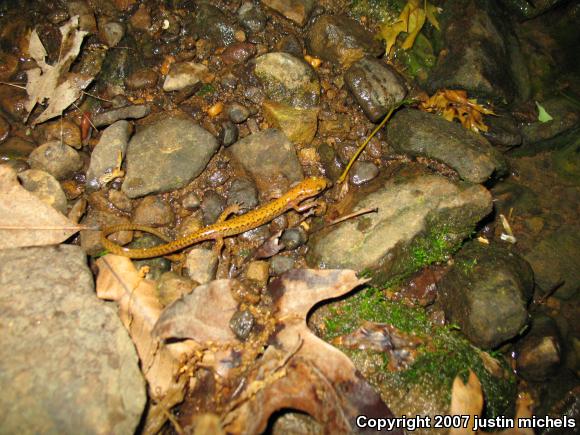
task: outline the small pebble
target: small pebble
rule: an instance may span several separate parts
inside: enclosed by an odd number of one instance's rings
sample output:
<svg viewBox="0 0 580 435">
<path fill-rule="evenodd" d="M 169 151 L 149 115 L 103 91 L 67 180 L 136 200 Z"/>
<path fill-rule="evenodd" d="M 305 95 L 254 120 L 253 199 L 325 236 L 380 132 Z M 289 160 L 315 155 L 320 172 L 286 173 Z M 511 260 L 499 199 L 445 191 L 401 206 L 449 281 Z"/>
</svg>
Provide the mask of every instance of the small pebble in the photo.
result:
<svg viewBox="0 0 580 435">
<path fill-rule="evenodd" d="M 251 312 L 247 310 L 241 311 L 236 311 L 230 320 L 229 325 L 231 329 L 237 337 L 241 340 L 246 340 L 249 336 L 252 329 L 254 325 L 255 321 L 254 317 Z"/>
<path fill-rule="evenodd" d="M 246 2 L 241 5 L 238 11 L 238 15 L 240 24 L 248 31 L 252 33 L 257 33 L 261 31 L 265 28 L 267 20 L 266 15 L 255 5 L 250 2 Z"/>
<path fill-rule="evenodd" d="M 253 261 L 248 264 L 246 271 L 246 278 L 250 281 L 256 283 L 259 287 L 263 287 L 267 284 L 269 276 L 269 262 L 265 261 Z"/>
<path fill-rule="evenodd" d="M 4 141 L 7 138 L 10 131 L 10 125 L 1 115 L 0 118 L 0 142 Z"/>
<path fill-rule="evenodd" d="M 224 198 L 214 191 L 210 190 L 204 193 L 203 201 L 201 203 L 201 208 L 203 216 L 203 221 L 204 225 L 209 225 L 215 223 L 225 207 L 225 202 Z"/>
<path fill-rule="evenodd" d="M 176 237 L 182 237 L 186 235 L 190 234 L 198 230 L 203 227 L 203 223 L 201 217 L 201 213 L 198 212 L 186 217 L 182 219 L 179 225 L 176 229 L 177 233 Z"/>
<path fill-rule="evenodd" d="M 234 34 L 234 39 L 239 42 L 244 42 L 246 39 L 246 35 L 244 31 L 242 30 L 236 30 Z"/>
<path fill-rule="evenodd" d="M 223 170 L 219 169 L 218 169 L 212 173 L 208 178 L 208 184 L 212 187 L 214 188 L 222 185 L 228 180 L 229 176 L 227 172 Z"/>
<path fill-rule="evenodd" d="M 211 117 L 215 117 L 219 115 L 223 110 L 224 109 L 224 105 L 223 102 L 217 102 L 209 108 L 207 112 Z"/>
<path fill-rule="evenodd" d="M 193 192 L 190 192 L 183 197 L 181 201 L 181 205 L 186 209 L 192 211 L 196 210 L 200 208 L 201 202 L 198 195 Z"/>
<path fill-rule="evenodd" d="M 255 208 L 258 204 L 258 192 L 257 188 L 253 182 L 246 178 L 238 178 L 233 180 L 228 191 L 227 204 L 228 206 L 236 204 L 240 206 L 243 211 L 246 211 Z"/>
<path fill-rule="evenodd" d="M 308 236 L 306 232 L 303 228 L 299 226 L 300 227 L 291 228 L 284 231 L 279 241 L 289 250 L 293 250 L 305 244 L 308 240 Z"/>
<path fill-rule="evenodd" d="M 205 284 L 215 279 L 218 263 L 218 258 L 212 249 L 198 248 L 194 248 L 188 252 L 185 266 L 187 270 L 189 278 L 200 284 Z"/>
<path fill-rule="evenodd" d="M 132 73 L 125 81 L 126 86 L 130 89 L 134 90 L 152 88 L 156 86 L 158 79 L 158 73 L 154 70 L 147 68 L 143 68 Z"/>
<path fill-rule="evenodd" d="M 141 201 L 135 210 L 133 217 L 133 222 L 136 224 L 159 227 L 168 225 L 173 223 L 175 217 L 170 205 L 158 197 L 152 196 L 148 196 Z"/>
<path fill-rule="evenodd" d="M 356 185 L 360 185 L 368 182 L 377 177 L 379 173 L 379 169 L 374 163 L 370 162 L 355 162 L 351 168 L 350 175 L 350 180 L 352 184 Z"/>
<path fill-rule="evenodd" d="M 184 295 L 190 293 L 195 287 L 195 283 L 191 280 L 185 277 L 179 275 L 172 271 L 162 273 L 157 283 L 157 293 L 159 297 L 159 300 L 163 306 L 167 306 Z"/>
<path fill-rule="evenodd" d="M 293 258 L 285 256 L 279 255 L 275 255 L 270 261 L 271 275 L 278 276 L 294 268 L 295 262 Z"/>
<path fill-rule="evenodd" d="M 34 149 L 29 156 L 28 162 L 33 169 L 41 169 L 51 174 L 58 180 L 66 179 L 82 168 L 83 162 L 78 152 L 66 145 L 62 144 L 58 141 L 52 141 L 44 144 Z"/>
<path fill-rule="evenodd" d="M 218 138 L 220 142 L 224 147 L 228 147 L 234 143 L 238 140 L 239 132 L 238 128 L 235 124 L 230 121 L 225 121 L 221 123 L 221 129 Z"/>
<path fill-rule="evenodd" d="M 35 169 L 31 169 L 19 173 L 18 177 L 24 188 L 32 193 L 45 203 L 53 207 L 62 213 L 66 215 L 67 207 L 67 199 L 58 181 L 53 176 L 46 172 Z"/>
<path fill-rule="evenodd" d="M 233 103 L 228 106 L 227 111 L 228 116 L 231 121 L 237 124 L 241 123 L 247 120 L 250 115 L 249 109 L 243 105 L 238 103 Z"/>
<path fill-rule="evenodd" d="M 112 189 L 108 191 L 108 198 L 111 203 L 118 209 L 122 211 L 129 212 L 133 209 L 133 205 L 131 199 L 121 191 Z"/>
</svg>

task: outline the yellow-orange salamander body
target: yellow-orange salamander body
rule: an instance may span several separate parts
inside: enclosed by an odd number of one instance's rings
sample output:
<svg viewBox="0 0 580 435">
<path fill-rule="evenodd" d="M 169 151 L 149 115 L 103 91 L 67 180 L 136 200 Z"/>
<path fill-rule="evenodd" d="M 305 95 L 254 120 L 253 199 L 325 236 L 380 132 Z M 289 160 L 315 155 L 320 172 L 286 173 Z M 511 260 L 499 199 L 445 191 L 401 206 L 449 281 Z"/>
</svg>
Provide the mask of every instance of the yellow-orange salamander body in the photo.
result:
<svg viewBox="0 0 580 435">
<path fill-rule="evenodd" d="M 280 197 L 242 215 L 204 227 L 179 239 L 155 247 L 131 249 L 120 246 L 108 240 L 107 236 L 119 231 L 130 231 L 135 230 L 151 232 L 157 235 L 157 231 L 145 226 L 130 224 L 123 224 L 106 227 L 102 230 L 101 241 L 104 247 L 111 253 L 136 259 L 151 258 L 166 255 L 203 241 L 219 239 L 239 234 L 258 227 L 271 221 L 290 209 L 299 209 L 302 201 L 315 196 L 325 190 L 328 184 L 326 179 L 321 177 L 309 177 L 290 189 Z"/>
</svg>

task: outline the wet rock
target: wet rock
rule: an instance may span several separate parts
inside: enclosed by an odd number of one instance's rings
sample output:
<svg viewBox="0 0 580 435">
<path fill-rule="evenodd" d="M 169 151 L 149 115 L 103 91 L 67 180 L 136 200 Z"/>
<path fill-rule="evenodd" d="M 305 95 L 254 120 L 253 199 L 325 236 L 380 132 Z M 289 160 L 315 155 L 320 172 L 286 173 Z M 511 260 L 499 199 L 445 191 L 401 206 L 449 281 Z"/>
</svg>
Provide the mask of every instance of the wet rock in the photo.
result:
<svg viewBox="0 0 580 435">
<path fill-rule="evenodd" d="M 264 0 L 261 2 L 290 20 L 293 21 L 302 27 L 306 24 L 316 4 L 316 0 Z"/>
<path fill-rule="evenodd" d="M 83 166 L 83 162 L 79 154 L 72 148 L 57 141 L 52 141 L 44 144 L 33 150 L 29 157 L 28 162 L 33 169 L 41 169 L 51 174 L 58 180 L 62 180 L 70 177 Z"/>
<path fill-rule="evenodd" d="M 12 76 L 18 71 L 18 57 L 12 54 L 7 53 L 3 51 L 0 51 L 0 81 L 9 81 Z"/>
<path fill-rule="evenodd" d="M 108 47 L 116 47 L 123 38 L 125 34 L 125 27 L 122 23 L 111 21 L 105 23 L 101 26 L 99 26 L 100 34 L 102 39 Z"/>
<path fill-rule="evenodd" d="M 0 107 L 8 117 L 10 119 L 23 122 L 28 114 L 28 112 L 25 107 L 25 103 L 28 99 L 25 91 L 17 88 L 6 86 L 0 86 Z"/>
<path fill-rule="evenodd" d="M 140 119 L 150 114 L 151 110 L 149 105 L 139 104 L 137 105 L 131 105 L 110 110 L 96 114 L 92 120 L 93 124 L 97 127 L 113 124 L 115 122 L 120 120 L 133 119 Z"/>
<path fill-rule="evenodd" d="M 355 21 L 344 15 L 321 15 L 309 29 L 306 39 L 307 46 L 311 54 L 319 58 L 347 67 L 367 54 L 376 57 L 377 57 L 385 51 L 379 41 L 375 39 L 373 34 L 368 31 Z"/>
<path fill-rule="evenodd" d="M 134 346 L 118 316 L 117 309 L 95 298 L 92 272 L 87 267 L 85 253 L 78 246 L 60 245 L 58 246 L 9 249 L 0 251 L 0 309 L 3 314 L 2 327 L 4 331 L 0 338 L 0 386 L 4 393 L 0 398 L 0 408 L 12 410 L 3 416 L 2 430 L 11 433 L 133 433 L 137 428 L 146 403 L 145 385 Z"/>
<path fill-rule="evenodd" d="M 390 143 L 399 151 L 414 156 L 420 156 L 432 158 L 441 161 L 456 171 L 462 179 L 476 183 L 482 183 L 494 175 L 503 175 L 507 169 L 506 161 L 500 153 L 490 145 L 485 138 L 464 128 L 459 124 L 447 121 L 440 116 L 411 109 L 405 109 L 400 111 L 391 119 L 387 128 L 387 136 Z"/>
<path fill-rule="evenodd" d="M 158 78 L 158 73 L 154 70 L 148 68 L 144 68 L 136 71 L 129 75 L 125 81 L 127 88 L 133 90 L 155 88 L 157 84 Z"/>
<path fill-rule="evenodd" d="M 158 197 L 152 196 L 148 196 L 142 200 L 136 208 L 133 215 L 133 223 L 153 227 L 167 226 L 173 223 L 175 217 L 171 207 L 166 201 Z"/>
<path fill-rule="evenodd" d="M 276 102 L 288 104 L 293 107 L 302 108 L 311 108 L 315 106 L 319 103 L 320 93 L 320 86 L 318 76 L 312 67 L 304 61 L 287 53 L 277 52 L 272 52 L 256 57 L 254 73 L 261 83 L 264 88 L 267 98 Z"/>
<path fill-rule="evenodd" d="M 535 192 L 528 187 L 513 180 L 509 179 L 497 183 L 492 189 L 494 197 L 495 205 L 498 211 L 508 216 L 509 210 L 513 208 L 523 214 L 541 214 L 541 209 L 538 196 Z"/>
<path fill-rule="evenodd" d="M 283 103 L 266 100 L 262 105 L 265 118 L 271 126 L 280 130 L 294 143 L 303 145 L 310 144 L 314 138 L 317 130 L 319 109 L 317 107 L 313 108 L 295 108 Z"/>
<path fill-rule="evenodd" d="M 94 34 L 97 33 L 97 25 L 95 17 L 93 12 L 91 8 L 87 2 L 83 0 L 78 1 L 73 1 L 67 2 L 67 6 L 68 14 L 72 17 L 79 15 L 79 27 L 80 29 Z"/>
<path fill-rule="evenodd" d="M 104 130 L 99 141 L 93 150 L 86 179 L 88 189 L 98 190 L 103 185 L 105 181 L 103 177 L 111 173 L 119 164 L 119 158 L 124 158 L 128 142 L 132 129 L 131 125 L 126 121 L 117 121 Z"/>
<path fill-rule="evenodd" d="M 107 197 L 109 201 L 118 209 L 125 212 L 131 212 L 133 208 L 133 204 L 130 198 L 128 198 L 123 192 L 116 190 L 112 189 L 108 191 Z"/>
<path fill-rule="evenodd" d="M 259 188 L 271 185 L 273 179 L 286 180 L 288 187 L 291 183 L 302 180 L 303 176 L 302 169 L 293 146 L 285 135 L 281 132 L 275 129 L 268 129 L 260 132 L 249 135 L 232 145 L 229 149 L 233 157 L 249 172 L 257 182 Z"/>
<path fill-rule="evenodd" d="M 1 115 L 0 118 L 0 143 L 4 141 L 8 136 L 10 131 L 10 125 Z"/>
<path fill-rule="evenodd" d="M 345 132 L 349 132 L 351 128 L 351 123 L 349 117 L 345 115 L 335 114 L 332 119 L 321 119 L 319 123 L 319 133 L 324 136 L 339 135 L 343 134 Z"/>
<path fill-rule="evenodd" d="M 342 172 L 342 168 L 340 163 L 337 158 L 336 152 L 329 144 L 323 143 L 318 149 L 318 151 L 324 171 L 325 175 L 334 182 L 338 179 Z"/>
<path fill-rule="evenodd" d="M 552 160 L 554 169 L 561 178 L 569 182 L 576 184 L 580 184 L 580 137 L 573 142 L 557 150 L 552 153 Z"/>
<path fill-rule="evenodd" d="M 211 173 L 207 180 L 209 186 L 215 188 L 224 184 L 229 179 L 229 175 L 227 171 L 222 168 L 218 168 L 218 169 Z"/>
<path fill-rule="evenodd" d="M 88 213 L 81 222 L 84 225 L 91 228 L 98 228 L 120 224 L 131 224 L 128 218 L 118 216 L 114 214 L 93 209 L 89 209 Z M 80 238 L 81 246 L 86 253 L 91 256 L 96 256 L 102 254 L 105 249 L 100 240 L 100 231 L 87 230 L 80 233 Z M 110 236 L 108 239 L 121 246 L 127 245 L 133 238 L 133 231 L 122 231 Z"/>
<path fill-rule="evenodd" d="M 524 19 L 530 19 L 540 15 L 546 12 L 562 1 L 560 0 L 545 0 L 538 2 L 531 2 L 524 0 L 502 0 L 501 3 L 510 10 Z"/>
<path fill-rule="evenodd" d="M 573 105 L 563 98 L 552 98 L 541 103 L 544 108 L 553 119 L 552 121 L 544 122 L 537 121 L 521 127 L 521 131 L 526 148 L 532 145 L 545 145 L 546 148 L 555 148 L 562 142 L 566 142 L 565 137 L 563 141 L 558 141 L 558 137 L 564 137 L 565 133 L 570 132 L 573 136 L 578 132 L 574 131 L 580 126 L 580 112 Z"/>
<path fill-rule="evenodd" d="M 239 42 L 229 45 L 223 52 L 221 57 L 223 62 L 227 65 L 231 65 L 242 64 L 256 54 L 256 47 L 254 44 L 243 42 Z"/>
<path fill-rule="evenodd" d="M 237 103 L 233 103 L 227 106 L 227 113 L 230 120 L 235 123 L 239 124 L 245 121 L 250 116 L 250 112 L 248 108 L 241 104 Z"/>
<path fill-rule="evenodd" d="M 488 127 L 488 131 L 480 133 L 491 143 L 502 151 L 507 151 L 522 144 L 522 135 L 518 125 L 514 118 L 508 113 L 497 112 L 498 116 L 490 116 L 485 118 L 485 123 Z"/>
<path fill-rule="evenodd" d="M 206 3 L 199 4 L 195 21 L 195 29 L 201 37 L 209 39 L 213 43 L 219 46 L 227 46 L 235 41 L 235 33 L 237 29 L 232 18 L 213 5 Z"/>
<path fill-rule="evenodd" d="M 267 20 L 266 16 L 257 6 L 250 2 L 244 2 L 240 7 L 238 11 L 238 20 L 241 25 L 249 32 L 253 33 L 257 33 L 261 31 L 265 28 Z"/>
<path fill-rule="evenodd" d="M 215 223 L 220 215 L 224 210 L 226 202 L 217 192 L 211 190 L 205 192 L 203 200 L 201 204 L 201 208 L 203 216 L 203 221 L 204 225 L 209 225 Z"/>
<path fill-rule="evenodd" d="M 139 30 L 146 31 L 151 27 L 152 23 L 151 14 L 149 8 L 143 4 L 141 4 L 135 13 L 129 18 L 129 22 L 134 29 Z"/>
<path fill-rule="evenodd" d="M 258 205 L 258 192 L 254 183 L 250 180 L 246 178 L 235 178 L 232 182 L 228 191 L 227 202 L 228 206 L 234 205 L 239 205 L 244 212 L 254 208 Z"/>
<path fill-rule="evenodd" d="M 310 250 L 307 256 L 308 264 L 314 267 L 337 268 L 348 268 L 360 271 L 364 269 L 372 270 L 377 282 L 385 282 L 394 277 L 411 272 L 431 261 L 442 260 L 446 254 L 452 252 L 472 230 L 476 223 L 491 211 L 492 204 L 489 192 L 480 185 L 456 184 L 444 177 L 431 175 L 402 176 L 398 181 L 390 180 L 380 186 L 375 192 L 361 196 L 346 213 L 369 208 L 378 208 L 378 213 L 371 213 L 357 219 L 343 222 L 311 235 L 308 245 Z"/>
<path fill-rule="evenodd" d="M 303 49 L 302 45 L 299 39 L 293 34 L 283 36 L 277 43 L 276 46 L 276 51 L 284 52 L 299 58 L 302 57 Z"/>
<path fill-rule="evenodd" d="M 208 69 L 205 65 L 192 62 L 181 62 L 172 64 L 163 84 L 163 89 L 165 92 L 178 91 L 195 85 L 201 82 L 204 76 L 208 74 Z"/>
<path fill-rule="evenodd" d="M 301 227 L 296 227 L 285 230 L 280 238 L 280 242 L 284 245 L 287 250 L 293 250 L 305 244 L 308 240 L 308 236 L 305 230 Z"/>
<path fill-rule="evenodd" d="M 161 257 L 155 257 L 157 258 L 152 258 L 140 260 L 132 260 L 137 270 L 142 268 L 146 271 L 145 278 L 151 280 L 158 281 L 162 275 L 171 269 L 171 262 L 165 258 Z M 125 246 L 128 248 L 135 249 L 149 248 L 151 247 L 158 246 L 166 242 L 151 234 L 146 233 Z"/>
<path fill-rule="evenodd" d="M 182 207 L 183 207 L 187 210 L 193 211 L 199 209 L 201 204 L 201 200 L 199 199 L 198 195 L 192 192 L 191 192 L 182 198 L 181 203 Z"/>
<path fill-rule="evenodd" d="M 226 121 L 221 123 L 221 129 L 219 134 L 219 138 L 218 138 L 220 142 L 224 147 L 228 147 L 234 143 L 238 140 L 239 132 L 238 128 L 235 124 L 230 121 Z"/>
<path fill-rule="evenodd" d="M 527 380 L 534 381 L 542 381 L 556 374 L 562 361 L 561 341 L 557 326 L 553 319 L 547 316 L 539 315 L 532 318 L 531 327 L 526 336 L 517 342 L 515 347 L 516 353 L 516 361 L 518 374 Z"/>
<path fill-rule="evenodd" d="M 553 292 L 554 296 L 563 299 L 571 299 L 580 293 L 580 229 L 576 226 L 570 227 L 562 227 L 542 240 L 525 255 L 526 260 L 530 263 L 534 271 L 536 284 L 541 294 Z"/>
<path fill-rule="evenodd" d="M 215 279 L 218 263 L 218 257 L 211 249 L 199 248 L 194 248 L 188 252 L 185 265 L 189 278 L 198 283 L 199 284 L 205 284 Z"/>
<path fill-rule="evenodd" d="M 26 160 L 35 148 L 35 144 L 16 136 L 8 138 L 4 143 L 0 143 L 0 161 Z"/>
<path fill-rule="evenodd" d="M 188 119 L 174 118 L 166 118 L 143 128 L 132 137 L 127 150 L 127 165 L 126 176 L 122 189 L 131 199 L 153 193 L 167 192 L 184 186 L 201 173 L 218 147 L 217 140 L 207 131 Z"/>
<path fill-rule="evenodd" d="M 293 269 L 296 262 L 294 258 L 280 255 L 277 255 L 270 259 L 270 270 L 272 276 L 279 276 Z"/>
<path fill-rule="evenodd" d="M 50 13 L 47 18 L 53 24 L 57 25 L 62 23 L 70 18 L 68 12 L 62 9 L 58 9 L 53 12 Z"/>
<path fill-rule="evenodd" d="M 268 281 L 269 275 L 269 262 L 265 261 L 253 261 L 248 264 L 246 271 L 246 279 L 255 283 L 260 288 L 266 285 Z"/>
<path fill-rule="evenodd" d="M 247 310 L 241 311 L 236 311 L 230 320 L 229 324 L 230 328 L 234 333 L 238 339 L 242 340 L 246 340 L 249 336 L 255 323 L 255 319 L 251 312 Z"/>
<path fill-rule="evenodd" d="M 525 66 L 520 65 L 523 60 L 509 20 L 498 8 L 494 1 L 452 1 L 446 5 L 441 21 L 441 26 L 446 49 L 442 51 L 437 62 L 428 79 L 428 86 L 431 93 L 439 89 L 465 89 L 471 95 L 499 102 L 511 102 L 516 96 L 519 84 L 523 89 L 524 83 L 520 84 L 514 70 L 520 68 L 527 72 Z M 522 89 L 520 93 L 528 93 Z M 522 100 L 527 97 L 522 94 Z"/>
<path fill-rule="evenodd" d="M 350 180 L 352 184 L 357 185 L 361 185 L 368 182 L 377 177 L 379 173 L 379 169 L 374 163 L 370 162 L 362 162 L 356 161 L 353 165 L 350 172 Z"/>
<path fill-rule="evenodd" d="M 366 116 L 373 122 L 378 122 L 392 108 L 401 102 L 405 97 L 407 93 L 402 79 L 394 69 L 380 61 L 369 57 L 365 57 L 352 65 L 345 74 L 345 83 L 363 110 Z"/>
<path fill-rule="evenodd" d="M 193 281 L 174 272 L 168 271 L 161 275 L 157 283 L 157 293 L 159 297 L 159 300 L 164 307 L 169 305 L 178 299 L 187 294 L 191 293 L 195 287 L 195 283 Z"/>
<path fill-rule="evenodd" d="M 35 132 L 35 139 L 40 143 L 56 140 L 61 142 L 76 149 L 82 148 L 81 139 L 81 133 L 79 128 L 76 124 L 69 120 L 58 120 L 41 125 L 37 132 Z"/>
<path fill-rule="evenodd" d="M 33 193 L 45 203 L 53 207 L 62 213 L 66 215 L 67 207 L 67 200 L 65 194 L 58 181 L 53 176 L 46 172 L 35 169 L 31 169 L 19 173 L 18 178 L 25 189 Z"/>
<path fill-rule="evenodd" d="M 449 322 L 458 324 L 465 335 L 477 346 L 488 349 L 494 348 L 519 334 L 528 322 L 527 306 L 533 294 L 533 275 L 531 267 L 522 257 L 499 246 L 470 242 L 455 257 L 454 265 L 439 284 L 439 296 Z"/>
</svg>

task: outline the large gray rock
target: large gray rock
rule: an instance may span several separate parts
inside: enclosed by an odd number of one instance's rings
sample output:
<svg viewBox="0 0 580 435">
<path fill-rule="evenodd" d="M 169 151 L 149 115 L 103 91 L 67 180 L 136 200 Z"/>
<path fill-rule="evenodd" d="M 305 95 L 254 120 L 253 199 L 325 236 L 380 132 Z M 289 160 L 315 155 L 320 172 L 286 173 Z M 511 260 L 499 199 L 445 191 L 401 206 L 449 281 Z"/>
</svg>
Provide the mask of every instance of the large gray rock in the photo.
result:
<svg viewBox="0 0 580 435">
<path fill-rule="evenodd" d="M 127 121 L 122 120 L 114 123 L 104 130 L 99 141 L 93 150 L 86 179 L 88 188 L 96 190 L 100 188 L 104 181 L 102 177 L 112 172 L 119 164 L 119 158 L 124 158 L 132 127 Z"/>
<path fill-rule="evenodd" d="M 393 107 L 402 101 L 405 97 L 407 92 L 402 79 L 394 69 L 384 63 L 369 57 L 365 57 L 352 65 L 347 71 L 345 75 L 345 83 L 363 110 L 366 116 L 373 122 L 379 121 Z"/>
<path fill-rule="evenodd" d="M 379 56 L 384 50 L 381 43 L 376 39 L 372 33 L 367 30 L 357 22 L 345 15 L 321 15 L 310 27 L 306 38 L 306 42 L 310 53 L 315 56 L 334 63 L 340 64 L 345 67 L 349 66 L 366 55 Z"/>
<path fill-rule="evenodd" d="M 274 180 L 285 179 L 287 187 L 292 183 L 302 180 L 303 176 L 302 168 L 300 164 L 293 145 L 283 133 L 275 129 L 268 129 L 260 132 L 249 135 L 232 145 L 229 149 L 233 156 L 246 170 L 252 174 L 257 183 L 259 188 L 269 185 Z"/>
<path fill-rule="evenodd" d="M 507 169 L 506 161 L 499 151 L 492 147 L 487 140 L 478 134 L 463 128 L 460 124 L 447 121 L 441 116 L 412 109 L 405 109 L 398 112 L 390 121 L 387 127 L 387 135 L 391 144 L 401 152 L 414 156 L 428 157 L 441 161 L 456 171 L 462 179 L 475 183 L 481 183 L 487 180 L 493 175 L 503 175 Z"/>
<path fill-rule="evenodd" d="M 29 156 L 28 162 L 32 169 L 39 169 L 47 172 L 53 176 L 58 180 L 63 180 L 69 177 L 82 168 L 83 164 L 82 160 L 78 152 L 69 146 L 63 144 L 59 141 L 50 141 L 34 149 Z"/>
<path fill-rule="evenodd" d="M 134 135 L 129 144 L 127 151 L 127 161 L 126 178 L 121 188 L 128 197 L 134 198 L 153 193 L 165 192 L 183 187 L 200 174 L 206 166 L 213 154 L 217 151 L 218 145 L 216 138 L 207 131 L 189 119 L 175 118 L 167 118 L 149 125 Z"/>
<path fill-rule="evenodd" d="M 439 284 L 439 297 L 449 321 L 459 325 L 463 333 L 476 345 L 483 348 L 494 348 L 519 334 L 528 322 L 527 306 L 533 294 L 533 273 L 531 267 L 522 257 L 499 246 L 470 242 L 454 257 L 454 265 Z"/>
<path fill-rule="evenodd" d="M 3 331 L 0 337 L 0 408 L 2 412 L 0 423 L 1 433 L 36 433 L 51 434 L 74 433 L 101 434 L 109 433 L 132 434 L 136 429 L 146 403 L 145 384 L 139 369 L 135 349 L 114 308 L 96 298 L 92 275 L 86 263 L 86 256 L 80 247 L 62 245 L 55 247 L 20 248 L 0 251 L 0 327 Z"/>
<path fill-rule="evenodd" d="M 378 208 L 378 212 L 373 213 L 332 226 L 315 234 L 309 242 L 310 249 L 307 259 L 309 264 L 315 267 L 336 268 L 347 268 L 359 271 L 370 270 L 378 283 L 384 282 L 394 277 L 411 272 L 431 261 L 444 259 L 438 257 L 450 253 L 472 230 L 476 223 L 491 211 L 491 196 L 486 189 L 478 185 L 456 184 L 444 177 L 432 175 L 417 175 L 397 180 L 389 180 L 374 192 L 362 197 L 355 202 L 351 210 L 345 210 L 344 213 L 370 208 Z"/>
<path fill-rule="evenodd" d="M 22 184 L 23 187 L 34 194 L 45 203 L 53 207 L 65 215 L 67 211 L 67 198 L 59 182 L 51 175 L 47 172 L 35 169 L 31 169 L 18 173 L 18 178 Z"/>
</svg>

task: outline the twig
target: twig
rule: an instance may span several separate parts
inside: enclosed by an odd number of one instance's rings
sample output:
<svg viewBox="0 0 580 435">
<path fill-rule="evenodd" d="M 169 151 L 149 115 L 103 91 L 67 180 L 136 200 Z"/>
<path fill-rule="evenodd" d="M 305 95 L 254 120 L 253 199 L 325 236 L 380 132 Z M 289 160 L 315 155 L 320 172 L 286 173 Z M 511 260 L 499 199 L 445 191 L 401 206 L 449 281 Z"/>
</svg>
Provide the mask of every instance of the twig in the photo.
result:
<svg viewBox="0 0 580 435">
<path fill-rule="evenodd" d="M 18 85 L 20 84 L 12 83 L 8 82 L 0 81 L 0 85 L 1 84 L 5 85 L 10 86 L 21 89 L 26 90 L 26 87 L 24 86 Z"/>
<path fill-rule="evenodd" d="M 82 93 L 88 96 L 96 99 L 99 100 L 107 102 L 112 103 L 112 100 L 109 100 L 98 96 L 81 90 Z"/>
<path fill-rule="evenodd" d="M 366 214 L 376 212 L 378 212 L 378 207 L 374 207 L 376 208 L 368 208 L 362 209 L 347 215 L 345 215 L 334 220 L 330 222 L 326 225 L 326 227 L 331 226 L 344 221 L 350 219 Z"/>
</svg>

